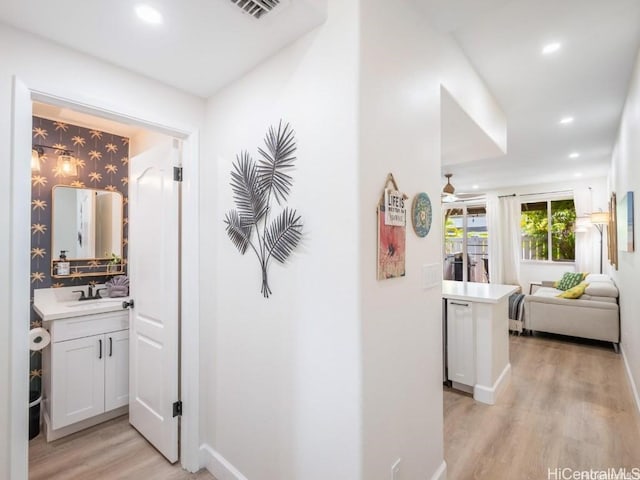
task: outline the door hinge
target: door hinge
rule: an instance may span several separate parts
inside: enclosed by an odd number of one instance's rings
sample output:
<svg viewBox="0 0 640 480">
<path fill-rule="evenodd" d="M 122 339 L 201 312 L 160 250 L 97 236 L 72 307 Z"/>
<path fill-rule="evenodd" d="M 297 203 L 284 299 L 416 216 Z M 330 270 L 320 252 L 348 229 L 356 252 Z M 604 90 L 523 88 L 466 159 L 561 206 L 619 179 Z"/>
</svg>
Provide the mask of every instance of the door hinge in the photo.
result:
<svg viewBox="0 0 640 480">
<path fill-rule="evenodd" d="M 173 417 L 180 416 L 182 416 L 182 401 L 178 401 L 173 403 Z"/>
<path fill-rule="evenodd" d="M 173 169 L 173 173 L 174 181 L 181 182 L 183 181 L 183 168 L 181 167 L 174 166 Z"/>
</svg>

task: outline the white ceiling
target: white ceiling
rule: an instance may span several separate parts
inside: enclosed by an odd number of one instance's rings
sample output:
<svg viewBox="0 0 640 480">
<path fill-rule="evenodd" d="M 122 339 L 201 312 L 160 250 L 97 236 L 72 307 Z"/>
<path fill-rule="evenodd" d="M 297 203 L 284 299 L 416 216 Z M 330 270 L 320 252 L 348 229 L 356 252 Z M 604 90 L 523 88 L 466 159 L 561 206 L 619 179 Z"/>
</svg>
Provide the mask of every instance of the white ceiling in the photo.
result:
<svg viewBox="0 0 640 480">
<path fill-rule="evenodd" d="M 280 5 L 258 20 L 244 13 L 229 0 L 139 0 L 160 10 L 164 18 L 163 25 L 155 26 L 142 23 L 133 12 L 137 2 L 126 0 L 93 1 L 89 0 L 1 0 L 0 5 L 0 21 L 102 59 L 202 97 L 207 97 L 221 87 L 249 70 L 266 58 L 323 22 L 326 17 L 326 0 L 282 0 Z"/>
<path fill-rule="evenodd" d="M 640 41 L 640 0 L 415 0 L 437 28 L 453 35 L 506 113 L 508 124 L 508 152 L 506 156 L 446 166 L 458 191 L 468 191 L 475 183 L 481 190 L 535 183 L 563 181 L 579 174 L 584 178 L 606 175 L 623 105 Z M 207 96 L 324 21 L 327 0 L 283 0 L 281 5 L 260 20 L 245 15 L 228 0 L 147 0 L 162 12 L 166 21 L 161 27 L 142 24 L 133 13 L 134 4 L 128 0 L 97 2 L 82 0 L 1 0 L 0 21 L 28 31 L 203 97 Z M 540 54 L 541 46 L 552 41 L 562 42 L 562 49 L 552 56 L 544 57 Z M 560 127 L 557 122 L 564 114 L 576 117 L 573 125 Z M 572 160 L 567 157 L 573 151 L 581 152 L 580 158 Z"/>
<path fill-rule="evenodd" d="M 452 181 L 458 191 L 468 191 L 475 183 L 483 190 L 508 186 L 562 181 L 580 176 L 586 178 L 606 175 L 632 71 L 640 43 L 640 1 L 631 0 L 415 0 L 430 16 L 435 26 L 441 30 L 450 31 L 505 111 L 508 124 L 508 154 L 502 157 L 448 166 L 444 169 L 454 174 Z M 541 56 L 541 49 L 546 43 L 562 42 L 562 48 L 552 56 Z M 572 125 L 560 126 L 558 121 L 567 114 L 576 118 Z M 581 153 L 579 159 L 569 159 L 568 155 L 573 151 Z"/>
</svg>

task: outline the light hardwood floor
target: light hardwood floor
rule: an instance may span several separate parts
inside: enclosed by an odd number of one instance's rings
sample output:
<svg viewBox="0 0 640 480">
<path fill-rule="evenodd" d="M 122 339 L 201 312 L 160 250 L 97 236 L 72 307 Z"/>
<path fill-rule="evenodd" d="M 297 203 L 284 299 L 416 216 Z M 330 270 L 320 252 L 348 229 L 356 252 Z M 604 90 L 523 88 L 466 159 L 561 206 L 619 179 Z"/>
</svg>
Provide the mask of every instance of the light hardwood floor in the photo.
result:
<svg viewBox="0 0 640 480">
<path fill-rule="evenodd" d="M 46 442 L 42 434 L 29 443 L 29 480 L 99 480 L 216 480 L 208 472 L 204 471 L 192 475 L 175 465 L 171 465 L 139 434 L 128 423 L 128 418 L 124 416 L 50 443 Z"/>
<path fill-rule="evenodd" d="M 510 337 L 510 347 L 512 370 L 511 382 L 494 406 L 479 404 L 469 396 L 448 390 L 444 393 L 444 438 L 449 480 L 485 479 L 490 480 L 546 480 L 548 468 L 601 469 L 612 467 L 640 467 L 640 421 L 626 377 L 622 358 L 607 345 L 568 342 L 556 337 Z M 29 443 L 30 480 L 120 479 L 187 480 L 216 480 L 206 472 L 191 474 L 169 464 L 128 424 L 126 417 L 122 417 L 48 444 L 41 435 Z"/>
<path fill-rule="evenodd" d="M 610 344 L 578 343 L 557 337 L 539 335 L 534 337 L 510 337 L 511 381 L 494 406 L 477 403 L 470 396 L 444 389 L 444 441 L 449 480 L 485 479 L 490 480 L 515 479 L 543 480 L 548 478 L 548 468 L 596 469 L 640 467 L 640 420 L 626 376 L 622 356 L 614 353 Z"/>
</svg>

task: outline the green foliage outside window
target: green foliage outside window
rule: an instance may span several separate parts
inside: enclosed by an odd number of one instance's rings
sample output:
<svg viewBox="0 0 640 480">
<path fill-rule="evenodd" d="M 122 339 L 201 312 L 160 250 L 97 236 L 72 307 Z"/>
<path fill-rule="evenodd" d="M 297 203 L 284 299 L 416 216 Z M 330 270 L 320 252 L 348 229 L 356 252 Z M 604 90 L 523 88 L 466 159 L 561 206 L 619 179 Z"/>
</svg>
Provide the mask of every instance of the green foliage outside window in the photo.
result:
<svg viewBox="0 0 640 480">
<path fill-rule="evenodd" d="M 539 202 L 522 204 L 522 211 L 521 222 L 523 258 L 535 260 L 572 261 L 575 259 L 575 240 L 574 229 L 576 214 L 573 200 L 559 200 L 548 202 Z M 549 258 L 548 246 L 549 240 L 549 218 L 551 222 L 551 258 Z M 547 214 L 550 203 L 551 215 Z"/>
</svg>

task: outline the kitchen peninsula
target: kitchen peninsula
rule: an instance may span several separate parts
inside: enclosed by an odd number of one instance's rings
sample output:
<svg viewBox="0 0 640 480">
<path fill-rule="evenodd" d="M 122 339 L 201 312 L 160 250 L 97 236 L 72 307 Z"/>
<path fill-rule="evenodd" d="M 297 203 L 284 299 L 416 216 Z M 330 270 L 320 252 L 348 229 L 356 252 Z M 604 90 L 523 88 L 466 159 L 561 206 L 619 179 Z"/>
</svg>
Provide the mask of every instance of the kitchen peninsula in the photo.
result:
<svg viewBox="0 0 640 480">
<path fill-rule="evenodd" d="M 494 404 L 498 395 L 510 378 L 511 366 L 509 362 L 508 297 L 519 290 L 519 286 L 453 281 L 443 281 L 442 294 L 444 301 L 444 324 L 445 378 L 451 381 L 453 388 L 473 393 L 474 399 L 485 404 Z"/>
</svg>

